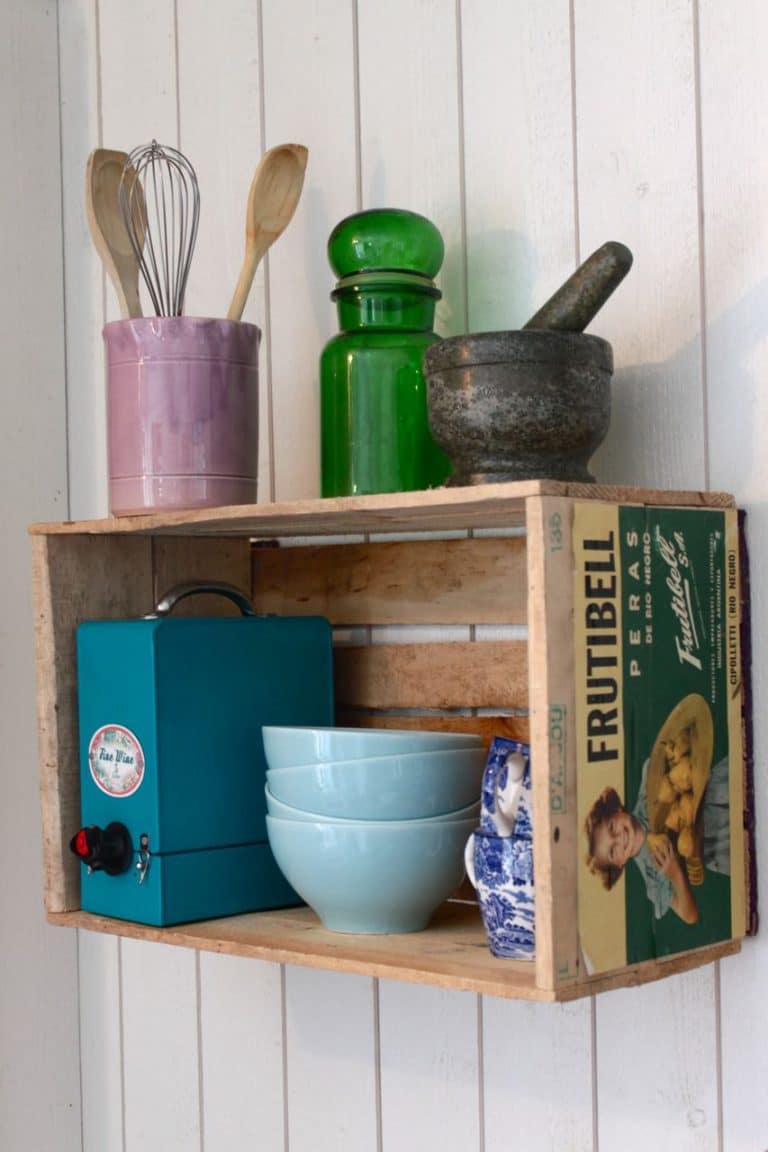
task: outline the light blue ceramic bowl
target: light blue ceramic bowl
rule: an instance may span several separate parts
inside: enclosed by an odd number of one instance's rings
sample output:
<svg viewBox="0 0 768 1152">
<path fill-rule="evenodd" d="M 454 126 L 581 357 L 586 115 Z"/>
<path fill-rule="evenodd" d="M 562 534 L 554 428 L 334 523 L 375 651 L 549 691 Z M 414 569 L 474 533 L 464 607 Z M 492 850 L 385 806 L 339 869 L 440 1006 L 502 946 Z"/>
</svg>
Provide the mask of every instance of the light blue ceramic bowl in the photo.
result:
<svg viewBox="0 0 768 1152">
<path fill-rule="evenodd" d="M 472 734 L 410 730 L 349 728 L 328 728 L 266 726 L 262 729 L 266 761 L 270 770 L 316 762 L 336 762 L 341 760 L 426 751 L 485 747 L 482 738 Z"/>
<path fill-rule="evenodd" d="M 287 880 L 328 929 L 340 932 L 372 934 L 413 932 L 425 928 L 438 906 L 457 889 L 464 876 L 464 846 L 477 818 L 461 821 L 437 821 L 318 823 L 285 820 L 266 815 L 267 833 L 274 857 Z"/>
<path fill-rule="evenodd" d="M 397 754 L 373 758 L 298 765 L 267 771 L 267 780 L 271 794 L 282 803 L 323 816 L 359 820 L 410 820 L 432 817 L 455 811 L 480 799 L 486 755 L 482 747 Z"/>
<path fill-rule="evenodd" d="M 346 823 L 352 822 L 351 819 L 334 816 L 327 816 L 304 809 L 291 806 L 277 799 L 271 792 L 268 784 L 265 784 L 265 793 L 267 812 L 271 815 L 279 818 L 309 822 L 327 823 L 331 822 Z M 479 800 L 474 803 L 453 811 L 442 813 L 426 819 L 430 821 L 461 820 L 473 819 L 479 821 L 481 805 Z"/>
</svg>

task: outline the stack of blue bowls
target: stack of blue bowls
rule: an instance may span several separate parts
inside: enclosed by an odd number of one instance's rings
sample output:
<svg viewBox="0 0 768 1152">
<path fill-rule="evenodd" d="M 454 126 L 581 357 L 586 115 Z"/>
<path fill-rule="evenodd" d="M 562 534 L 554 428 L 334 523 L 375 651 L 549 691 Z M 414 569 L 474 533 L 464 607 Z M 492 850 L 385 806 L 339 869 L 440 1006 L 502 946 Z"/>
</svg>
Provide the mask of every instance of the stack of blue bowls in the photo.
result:
<svg viewBox="0 0 768 1152">
<path fill-rule="evenodd" d="M 404 933 L 424 929 L 439 906 L 459 887 L 464 875 L 464 850 L 468 835 L 477 826 L 486 749 L 482 738 L 470 734 L 413 730 L 286 727 L 263 727 L 263 741 L 268 768 L 266 785 L 267 833 L 274 857 L 290 884 L 329 930 L 354 933 Z"/>
</svg>

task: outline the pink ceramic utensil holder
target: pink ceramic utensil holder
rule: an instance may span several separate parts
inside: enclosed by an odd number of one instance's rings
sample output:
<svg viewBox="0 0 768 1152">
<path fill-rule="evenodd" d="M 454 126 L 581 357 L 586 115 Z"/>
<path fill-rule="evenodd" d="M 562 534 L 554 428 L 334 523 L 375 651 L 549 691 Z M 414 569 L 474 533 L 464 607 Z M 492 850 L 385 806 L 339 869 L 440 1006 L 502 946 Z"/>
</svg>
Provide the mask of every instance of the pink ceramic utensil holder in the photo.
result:
<svg viewBox="0 0 768 1152">
<path fill-rule="evenodd" d="M 106 354 L 110 510 L 115 515 L 249 503 L 257 501 L 258 429 L 258 354 L 261 330 L 252 324 L 216 319 L 184 317 L 152 317 L 108 323 L 103 330 Z"/>
</svg>

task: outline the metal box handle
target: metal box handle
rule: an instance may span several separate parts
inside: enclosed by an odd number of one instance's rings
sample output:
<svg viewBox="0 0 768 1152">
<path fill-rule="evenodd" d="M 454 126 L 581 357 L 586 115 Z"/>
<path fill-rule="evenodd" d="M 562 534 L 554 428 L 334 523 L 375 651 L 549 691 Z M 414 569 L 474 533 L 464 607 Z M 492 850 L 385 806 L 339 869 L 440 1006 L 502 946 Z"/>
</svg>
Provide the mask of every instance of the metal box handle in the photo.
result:
<svg viewBox="0 0 768 1152">
<path fill-rule="evenodd" d="M 152 619 L 168 616 L 179 601 L 190 596 L 200 594 L 216 594 L 224 596 L 236 604 L 243 616 L 252 616 L 257 615 L 252 604 L 242 591 L 235 586 L 221 581 L 210 580 L 203 582 L 192 581 L 180 583 L 174 586 L 158 601 L 154 611 L 145 615 L 144 619 Z"/>
</svg>

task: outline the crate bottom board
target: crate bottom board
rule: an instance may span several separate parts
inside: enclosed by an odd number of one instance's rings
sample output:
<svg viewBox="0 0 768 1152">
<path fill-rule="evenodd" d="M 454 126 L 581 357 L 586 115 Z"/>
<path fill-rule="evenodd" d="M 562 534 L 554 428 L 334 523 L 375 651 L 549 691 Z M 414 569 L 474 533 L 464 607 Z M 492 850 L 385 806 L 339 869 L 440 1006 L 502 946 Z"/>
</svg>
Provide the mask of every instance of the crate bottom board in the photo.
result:
<svg viewBox="0 0 768 1152">
<path fill-rule="evenodd" d="M 741 940 L 734 940 L 666 958 L 643 963 L 553 989 L 541 988 L 535 984 L 535 963 L 500 959 L 490 954 L 477 905 L 450 900 L 439 909 L 428 929 L 410 934 L 380 936 L 343 934 L 325 930 L 315 914 L 306 907 L 254 913 L 160 929 L 77 911 L 48 913 L 48 920 L 54 924 L 218 953 L 248 956 L 264 960 L 461 990 L 500 998 L 548 1001 L 566 1001 L 614 989 L 638 985 L 702 966 L 741 950 Z"/>
</svg>

